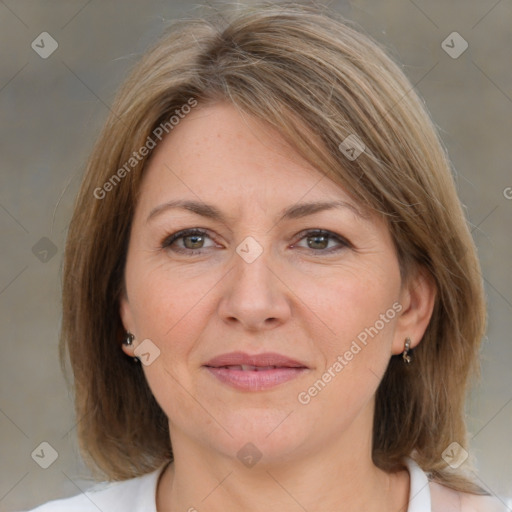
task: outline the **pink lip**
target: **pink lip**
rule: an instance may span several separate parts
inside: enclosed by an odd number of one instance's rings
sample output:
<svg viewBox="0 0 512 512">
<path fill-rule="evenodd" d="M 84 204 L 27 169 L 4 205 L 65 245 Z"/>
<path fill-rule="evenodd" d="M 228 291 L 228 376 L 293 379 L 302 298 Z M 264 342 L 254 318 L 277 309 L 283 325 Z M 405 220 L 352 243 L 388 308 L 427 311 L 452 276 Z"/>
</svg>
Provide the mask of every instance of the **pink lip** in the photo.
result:
<svg viewBox="0 0 512 512">
<path fill-rule="evenodd" d="M 231 386 L 241 390 L 256 391 L 268 389 L 295 378 L 308 369 L 305 364 L 276 353 L 266 353 L 251 355 L 240 352 L 233 352 L 215 357 L 204 365 L 217 379 Z M 255 368 L 242 370 L 242 365 Z"/>
<path fill-rule="evenodd" d="M 305 364 L 277 353 L 271 353 L 271 352 L 252 355 L 247 354 L 243 352 L 232 352 L 217 356 L 205 363 L 205 366 L 214 367 L 244 365 L 257 366 L 261 367 L 270 366 L 294 368 L 308 368 Z"/>
</svg>

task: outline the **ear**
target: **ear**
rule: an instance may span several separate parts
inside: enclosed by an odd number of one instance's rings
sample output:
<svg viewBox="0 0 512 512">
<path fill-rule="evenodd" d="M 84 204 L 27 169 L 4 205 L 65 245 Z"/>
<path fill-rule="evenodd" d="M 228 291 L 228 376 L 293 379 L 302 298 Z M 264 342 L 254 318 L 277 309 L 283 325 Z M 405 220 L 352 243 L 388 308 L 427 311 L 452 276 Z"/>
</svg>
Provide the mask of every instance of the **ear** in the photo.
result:
<svg viewBox="0 0 512 512">
<path fill-rule="evenodd" d="M 133 320 L 133 316 L 128 298 L 126 293 L 122 293 L 119 303 L 120 303 L 120 315 L 124 330 L 133 333 L 132 327 L 134 324 Z M 124 353 L 132 357 L 134 356 L 134 345 L 127 345 L 123 343 L 122 345 L 122 349 Z"/>
<path fill-rule="evenodd" d="M 418 267 L 414 274 L 403 286 L 400 295 L 399 301 L 402 306 L 402 310 L 397 320 L 392 348 L 392 353 L 396 355 L 402 353 L 404 349 L 405 338 L 409 337 L 411 341 L 411 349 L 419 344 L 425 332 L 431 318 L 435 302 L 437 292 L 437 288 L 433 276 L 423 267 Z"/>
</svg>

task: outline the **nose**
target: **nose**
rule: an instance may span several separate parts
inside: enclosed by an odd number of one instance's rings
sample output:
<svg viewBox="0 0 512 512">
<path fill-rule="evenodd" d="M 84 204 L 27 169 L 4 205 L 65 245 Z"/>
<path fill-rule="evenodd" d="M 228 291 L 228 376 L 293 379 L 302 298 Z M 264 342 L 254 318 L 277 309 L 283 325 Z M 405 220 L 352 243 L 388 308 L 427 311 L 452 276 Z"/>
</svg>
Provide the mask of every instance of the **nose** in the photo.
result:
<svg viewBox="0 0 512 512">
<path fill-rule="evenodd" d="M 234 326 L 239 325 L 249 331 L 253 331 L 273 329 L 285 323 L 291 316 L 291 300 L 292 294 L 285 281 L 279 274 L 278 265 L 272 263 L 264 251 L 257 259 L 249 263 L 237 254 L 234 255 L 234 267 L 223 279 L 222 297 L 219 304 L 218 312 L 223 321 Z"/>
</svg>

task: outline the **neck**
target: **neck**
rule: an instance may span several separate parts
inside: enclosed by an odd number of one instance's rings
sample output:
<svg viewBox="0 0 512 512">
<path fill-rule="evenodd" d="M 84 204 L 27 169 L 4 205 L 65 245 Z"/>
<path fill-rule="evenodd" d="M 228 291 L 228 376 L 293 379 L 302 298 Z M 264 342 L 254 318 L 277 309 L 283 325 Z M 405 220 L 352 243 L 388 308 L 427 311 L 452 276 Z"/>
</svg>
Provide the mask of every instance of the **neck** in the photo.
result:
<svg viewBox="0 0 512 512">
<path fill-rule="evenodd" d="M 345 512 L 380 511 L 407 512 L 409 496 L 409 475 L 407 469 L 394 473 L 386 473 L 373 464 L 371 456 L 371 435 L 364 439 L 359 435 L 357 444 L 348 436 L 338 438 L 335 445 L 331 443 L 319 447 L 297 460 L 259 462 L 251 468 L 245 467 L 238 459 L 234 460 L 196 443 L 175 429 L 172 435 L 175 458 L 161 477 L 157 492 L 157 511 L 164 512 L 179 510 L 194 512 L 202 509 L 213 512 L 229 510 L 242 510 L 249 512 L 278 509 L 283 512 L 341 510 Z"/>
</svg>

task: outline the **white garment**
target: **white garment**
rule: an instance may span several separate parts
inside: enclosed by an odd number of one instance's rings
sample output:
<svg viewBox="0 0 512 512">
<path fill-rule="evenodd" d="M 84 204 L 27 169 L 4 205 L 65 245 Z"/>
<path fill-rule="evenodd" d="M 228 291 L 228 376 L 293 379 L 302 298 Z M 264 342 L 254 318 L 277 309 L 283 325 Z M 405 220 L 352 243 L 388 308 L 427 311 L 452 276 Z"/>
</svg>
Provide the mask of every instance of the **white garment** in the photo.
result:
<svg viewBox="0 0 512 512">
<path fill-rule="evenodd" d="M 168 464 L 164 464 L 161 468 L 143 476 L 124 481 L 98 484 L 85 492 L 74 497 L 51 501 L 34 509 L 29 512 L 99 512 L 156 512 L 156 490 L 159 476 Z M 404 461 L 410 474 L 410 488 L 408 512 L 504 512 L 508 510 L 495 498 L 474 495 L 458 492 L 434 482 L 430 482 L 425 473 L 412 458 L 406 457 Z"/>
</svg>

